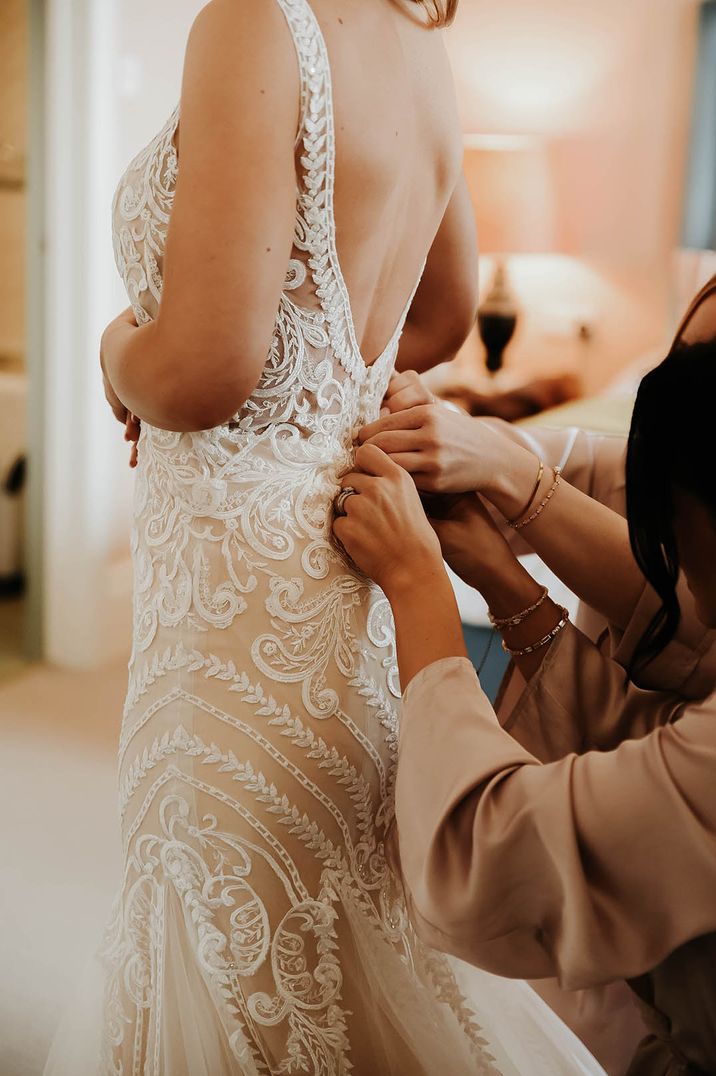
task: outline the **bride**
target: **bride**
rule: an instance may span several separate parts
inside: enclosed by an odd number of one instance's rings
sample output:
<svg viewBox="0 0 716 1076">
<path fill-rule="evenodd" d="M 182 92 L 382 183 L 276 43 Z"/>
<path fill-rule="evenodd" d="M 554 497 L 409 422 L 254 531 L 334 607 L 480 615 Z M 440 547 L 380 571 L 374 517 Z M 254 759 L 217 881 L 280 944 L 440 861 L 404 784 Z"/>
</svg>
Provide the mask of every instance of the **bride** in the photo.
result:
<svg viewBox="0 0 716 1076">
<path fill-rule="evenodd" d="M 119 805 L 124 858 L 123 881 L 99 951 L 58 1033 L 45 1071 L 50 1076 L 280 1074 L 444 1076 L 478 1073 L 567 1074 L 602 1070 L 528 987 L 453 966 L 417 941 L 385 859 L 383 840 L 391 819 L 399 698 L 392 625 L 385 597 L 358 573 L 331 539 L 333 503 L 360 427 L 376 418 L 398 353 L 401 366 L 422 368 L 452 356 L 475 318 L 476 264 L 473 223 L 461 171 L 461 137 L 442 35 L 432 31 L 452 18 L 457 0 L 214 0 L 200 13 L 189 39 L 180 107 L 122 177 L 114 203 L 114 251 L 132 305 L 103 334 L 102 355 L 106 394 L 118 418 L 141 416 L 133 537 L 135 580 L 133 648 L 119 750 Z"/>
</svg>

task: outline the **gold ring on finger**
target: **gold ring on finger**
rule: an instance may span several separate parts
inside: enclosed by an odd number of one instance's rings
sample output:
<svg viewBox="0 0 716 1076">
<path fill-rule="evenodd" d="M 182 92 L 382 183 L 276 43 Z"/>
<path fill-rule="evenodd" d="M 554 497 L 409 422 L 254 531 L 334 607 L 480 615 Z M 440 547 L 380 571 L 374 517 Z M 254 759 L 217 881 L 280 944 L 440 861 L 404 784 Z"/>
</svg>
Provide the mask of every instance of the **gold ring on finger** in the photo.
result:
<svg viewBox="0 0 716 1076">
<path fill-rule="evenodd" d="M 350 497 L 358 494 L 358 491 L 354 488 L 349 486 L 341 490 L 334 500 L 334 508 L 336 516 L 346 516 L 347 514 L 345 506 L 346 502 Z"/>
</svg>

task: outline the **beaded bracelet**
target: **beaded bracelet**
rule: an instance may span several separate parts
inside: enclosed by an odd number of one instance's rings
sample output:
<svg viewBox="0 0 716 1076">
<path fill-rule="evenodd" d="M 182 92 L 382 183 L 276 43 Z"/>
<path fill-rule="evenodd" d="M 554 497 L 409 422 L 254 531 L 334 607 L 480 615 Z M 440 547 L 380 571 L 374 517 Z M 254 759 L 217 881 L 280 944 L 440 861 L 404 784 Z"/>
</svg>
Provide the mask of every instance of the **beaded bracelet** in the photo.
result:
<svg viewBox="0 0 716 1076">
<path fill-rule="evenodd" d="M 537 519 L 547 506 L 556 492 L 561 480 L 562 471 L 560 467 L 555 467 L 553 471 L 554 475 L 554 480 L 550 489 L 542 501 L 531 515 L 519 522 L 510 524 L 516 531 L 520 530 Z"/>
<path fill-rule="evenodd" d="M 507 646 L 503 639 L 502 646 L 504 651 L 510 654 L 513 658 L 526 656 L 550 644 L 560 633 L 567 625 L 569 621 L 569 613 L 567 609 L 563 607 L 558 607 L 562 615 L 558 624 L 546 635 L 536 643 L 521 649 L 513 649 Z"/>
<path fill-rule="evenodd" d="M 534 604 L 515 615 L 511 617 L 502 619 L 496 618 L 488 609 L 488 618 L 493 627 L 500 631 L 518 626 L 529 616 L 540 608 L 544 603 L 548 597 L 549 593 L 547 587 L 544 587 L 541 596 Z"/>
<path fill-rule="evenodd" d="M 516 525 L 527 513 L 530 509 L 539 489 L 544 474 L 545 466 L 543 460 L 539 459 L 538 473 L 537 478 L 530 496 L 521 512 L 513 519 L 507 521 L 511 527 Z"/>
</svg>

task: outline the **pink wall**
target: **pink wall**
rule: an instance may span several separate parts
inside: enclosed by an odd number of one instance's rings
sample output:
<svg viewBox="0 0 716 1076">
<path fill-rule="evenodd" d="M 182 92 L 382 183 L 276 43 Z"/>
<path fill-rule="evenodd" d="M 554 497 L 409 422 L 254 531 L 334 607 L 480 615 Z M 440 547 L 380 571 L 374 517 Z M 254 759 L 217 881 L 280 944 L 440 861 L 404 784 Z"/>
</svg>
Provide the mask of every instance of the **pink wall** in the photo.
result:
<svg viewBox="0 0 716 1076">
<path fill-rule="evenodd" d="M 527 312 L 510 361 L 518 368 L 581 370 L 590 388 L 598 388 L 637 354 L 660 345 L 673 317 L 670 301 L 672 255 L 678 240 L 692 88 L 697 2 L 690 0 L 461 0 L 457 20 L 448 37 L 465 132 L 534 133 L 548 140 L 558 201 L 560 259 L 516 259 L 513 274 Z M 571 327 L 584 318 L 594 325 L 595 337 L 588 346 L 576 344 Z M 477 341 L 467 351 L 476 358 Z"/>
</svg>

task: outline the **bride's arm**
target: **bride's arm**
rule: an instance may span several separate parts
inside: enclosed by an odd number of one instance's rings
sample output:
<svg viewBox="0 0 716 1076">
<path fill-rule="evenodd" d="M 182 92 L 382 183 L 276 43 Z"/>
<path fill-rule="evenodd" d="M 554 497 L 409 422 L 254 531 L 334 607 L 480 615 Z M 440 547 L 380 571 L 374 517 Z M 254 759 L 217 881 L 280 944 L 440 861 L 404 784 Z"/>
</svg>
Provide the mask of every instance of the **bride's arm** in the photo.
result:
<svg viewBox="0 0 716 1076">
<path fill-rule="evenodd" d="M 291 249 L 295 210 L 294 145 L 300 110 L 296 54 L 284 16 L 278 4 L 255 4 L 250 0 L 213 0 L 198 16 L 188 42 L 181 99 L 180 164 L 164 262 L 162 301 L 156 321 L 140 327 L 113 322 L 102 339 L 103 369 L 114 391 L 128 410 L 157 426 L 179 431 L 211 428 L 234 414 L 256 386 L 266 359 Z"/>
<path fill-rule="evenodd" d="M 429 253 L 422 279 L 410 309 L 402 335 L 397 363 L 397 369 L 423 371 L 453 358 L 464 342 L 475 323 L 478 299 L 478 254 L 473 209 L 465 179 L 462 175 L 453 194 Z"/>
</svg>

